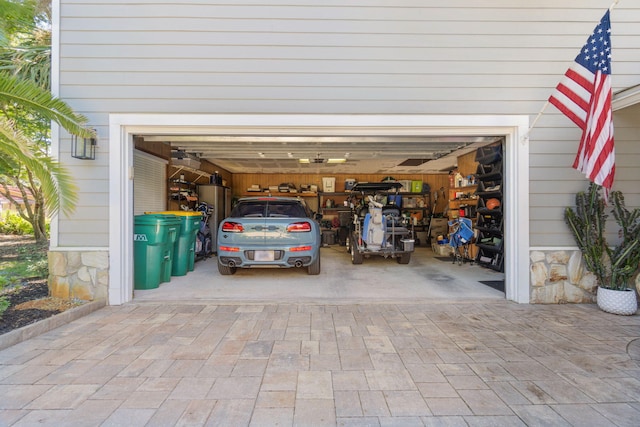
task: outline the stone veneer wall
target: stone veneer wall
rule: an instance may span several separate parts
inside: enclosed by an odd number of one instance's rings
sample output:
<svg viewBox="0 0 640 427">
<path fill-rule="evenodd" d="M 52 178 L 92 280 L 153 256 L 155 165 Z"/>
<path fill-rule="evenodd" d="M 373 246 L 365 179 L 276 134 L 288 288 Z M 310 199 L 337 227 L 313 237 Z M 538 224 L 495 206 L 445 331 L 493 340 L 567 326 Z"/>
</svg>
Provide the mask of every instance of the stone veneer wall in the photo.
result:
<svg viewBox="0 0 640 427">
<path fill-rule="evenodd" d="M 530 302 L 544 304 L 573 303 L 596 303 L 597 282 L 594 275 L 586 270 L 580 251 L 562 251 L 531 251 L 530 256 L 530 285 L 531 291 Z M 635 284 L 636 290 L 640 295 L 640 273 L 635 276 Z"/>
<path fill-rule="evenodd" d="M 88 301 L 101 300 L 108 300 L 108 288 L 109 278 L 108 274 L 109 260 L 108 251 L 60 251 L 50 250 L 48 254 L 49 274 L 49 289 L 51 296 L 66 299 L 76 299 Z"/>
<path fill-rule="evenodd" d="M 544 304 L 573 303 L 592 303 L 596 302 L 597 283 L 594 275 L 585 270 L 580 250 L 570 251 L 562 250 L 558 251 L 530 251 L 530 302 Z"/>
</svg>

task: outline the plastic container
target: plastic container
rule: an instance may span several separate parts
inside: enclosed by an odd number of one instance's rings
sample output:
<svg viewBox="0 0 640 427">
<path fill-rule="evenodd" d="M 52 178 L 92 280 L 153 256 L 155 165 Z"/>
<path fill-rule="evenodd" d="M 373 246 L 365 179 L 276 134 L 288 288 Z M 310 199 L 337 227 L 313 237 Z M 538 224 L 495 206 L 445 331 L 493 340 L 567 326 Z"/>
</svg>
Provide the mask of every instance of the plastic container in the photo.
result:
<svg viewBox="0 0 640 427">
<path fill-rule="evenodd" d="M 408 252 L 409 251 L 413 251 L 414 249 L 415 240 L 413 239 L 401 239 L 401 243 L 403 244 L 403 250 Z"/>
<path fill-rule="evenodd" d="M 351 191 L 354 186 L 355 186 L 356 182 L 356 180 L 354 179 L 346 179 L 345 182 L 345 191 Z"/>
<path fill-rule="evenodd" d="M 161 215 L 139 215 L 134 217 L 134 289 L 140 290 L 157 288 L 161 283 L 170 281 L 174 246 L 180 228 L 179 221 L 175 216 Z"/>
<path fill-rule="evenodd" d="M 194 271 L 195 257 L 195 249 L 197 234 L 200 227 L 200 223 L 202 216 L 202 212 L 182 211 L 165 211 L 161 212 L 151 212 L 147 214 L 156 215 L 173 216 L 179 221 L 180 229 L 174 244 L 174 253 L 171 271 L 171 276 L 184 276 L 190 271 Z"/>
<path fill-rule="evenodd" d="M 323 192 L 331 192 L 331 193 L 335 192 L 335 177 L 324 177 L 322 178 L 323 186 Z"/>
</svg>

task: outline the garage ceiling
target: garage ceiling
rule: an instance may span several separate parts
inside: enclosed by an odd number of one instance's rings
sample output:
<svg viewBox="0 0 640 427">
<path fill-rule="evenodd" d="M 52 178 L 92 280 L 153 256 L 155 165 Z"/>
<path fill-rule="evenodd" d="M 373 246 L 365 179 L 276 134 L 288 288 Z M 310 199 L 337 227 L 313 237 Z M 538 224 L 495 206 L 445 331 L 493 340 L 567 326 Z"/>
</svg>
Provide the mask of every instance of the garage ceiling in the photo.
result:
<svg viewBox="0 0 640 427">
<path fill-rule="evenodd" d="M 170 142 L 174 155 L 188 156 L 209 161 L 232 173 L 288 173 L 379 174 L 412 174 L 445 173 L 456 167 L 457 157 L 475 150 L 479 147 L 502 140 L 501 136 L 363 136 L 323 136 L 307 135 L 303 136 L 243 135 L 139 135 L 147 142 Z M 300 163 L 300 159 L 308 159 L 310 163 Z M 332 163 L 338 159 L 344 163 Z"/>
</svg>

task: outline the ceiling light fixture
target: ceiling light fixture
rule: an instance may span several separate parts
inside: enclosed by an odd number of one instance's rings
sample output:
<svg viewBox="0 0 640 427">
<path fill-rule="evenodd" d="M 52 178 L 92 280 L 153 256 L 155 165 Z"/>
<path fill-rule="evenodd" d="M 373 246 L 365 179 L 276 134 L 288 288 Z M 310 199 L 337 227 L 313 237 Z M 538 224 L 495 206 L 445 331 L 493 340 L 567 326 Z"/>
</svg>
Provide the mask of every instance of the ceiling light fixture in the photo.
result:
<svg viewBox="0 0 640 427">
<path fill-rule="evenodd" d="M 316 157 L 316 158 L 311 159 L 307 158 L 302 158 L 298 160 L 299 163 L 304 164 L 308 164 L 312 163 L 319 164 L 323 163 L 334 164 L 344 163 L 347 162 L 347 158 L 349 154 L 345 155 L 345 158 L 333 158 L 325 159 L 320 156 L 319 152 Z"/>
</svg>

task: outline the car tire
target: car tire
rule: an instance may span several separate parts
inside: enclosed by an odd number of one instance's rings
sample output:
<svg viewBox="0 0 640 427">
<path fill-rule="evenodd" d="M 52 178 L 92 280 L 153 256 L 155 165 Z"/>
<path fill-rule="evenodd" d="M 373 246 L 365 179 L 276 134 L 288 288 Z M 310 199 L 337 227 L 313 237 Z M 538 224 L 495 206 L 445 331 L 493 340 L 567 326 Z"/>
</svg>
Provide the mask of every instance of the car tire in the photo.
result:
<svg viewBox="0 0 640 427">
<path fill-rule="evenodd" d="M 409 252 L 405 253 L 403 253 L 398 257 L 396 258 L 398 263 L 401 264 L 409 264 L 410 262 L 411 257 L 411 253 Z"/>
<path fill-rule="evenodd" d="M 357 265 L 362 264 L 363 262 L 363 254 L 359 252 L 354 244 L 351 244 L 350 249 L 352 264 Z M 353 243 L 353 234 L 351 237 Z"/>
<path fill-rule="evenodd" d="M 313 263 L 308 266 L 308 275 L 316 275 L 320 274 L 321 269 L 320 252 L 318 252 L 318 255 L 316 259 Z"/>
<path fill-rule="evenodd" d="M 219 273 L 222 275 L 232 275 L 236 273 L 237 269 L 236 267 L 229 267 L 228 265 L 224 265 L 219 262 L 217 262 L 218 268 Z"/>
</svg>

